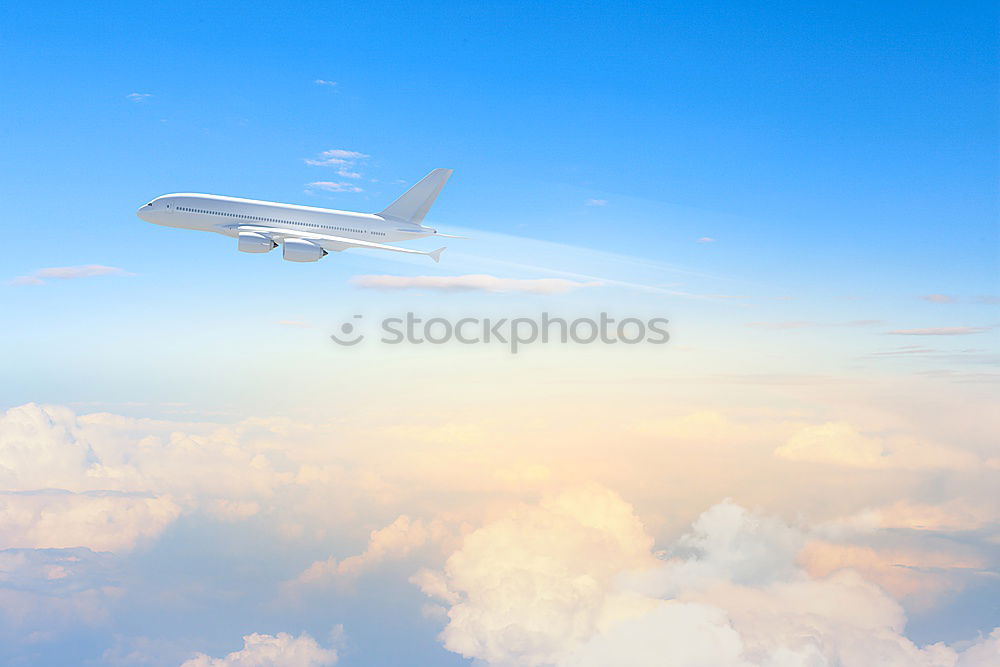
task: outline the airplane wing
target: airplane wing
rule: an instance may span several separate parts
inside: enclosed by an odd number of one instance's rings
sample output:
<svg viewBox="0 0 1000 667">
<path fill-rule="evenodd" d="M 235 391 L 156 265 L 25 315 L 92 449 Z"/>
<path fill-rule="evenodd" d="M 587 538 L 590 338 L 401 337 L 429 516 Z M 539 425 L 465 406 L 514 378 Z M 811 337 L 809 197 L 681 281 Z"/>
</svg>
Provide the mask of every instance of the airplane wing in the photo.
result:
<svg viewBox="0 0 1000 667">
<path fill-rule="evenodd" d="M 280 243 L 287 238 L 305 239 L 316 243 L 325 249 L 331 251 L 341 251 L 351 247 L 377 249 L 410 254 L 428 255 L 437 263 L 444 247 L 431 251 L 423 251 L 374 242 L 348 238 L 333 235 L 263 226 L 247 225 L 241 225 L 236 228 L 240 231 L 254 232 L 265 235 Z"/>
</svg>

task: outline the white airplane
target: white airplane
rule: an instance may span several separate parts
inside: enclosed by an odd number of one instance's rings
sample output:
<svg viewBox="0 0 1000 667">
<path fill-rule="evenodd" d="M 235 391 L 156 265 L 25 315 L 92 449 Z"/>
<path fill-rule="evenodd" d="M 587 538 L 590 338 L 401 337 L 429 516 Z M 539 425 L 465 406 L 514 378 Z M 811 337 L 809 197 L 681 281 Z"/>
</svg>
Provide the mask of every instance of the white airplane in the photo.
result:
<svg viewBox="0 0 1000 667">
<path fill-rule="evenodd" d="M 437 263 L 444 247 L 428 252 L 392 245 L 388 243 L 432 236 L 463 238 L 440 233 L 422 225 L 423 220 L 451 174 L 451 169 L 435 169 L 380 213 L 369 214 L 205 194 L 181 193 L 160 196 L 139 209 L 136 215 L 147 222 L 172 227 L 214 232 L 238 239 L 238 250 L 251 253 L 265 253 L 282 244 L 284 260 L 299 262 L 314 262 L 331 252 L 339 252 L 349 248 L 366 248 L 429 256 Z"/>
</svg>

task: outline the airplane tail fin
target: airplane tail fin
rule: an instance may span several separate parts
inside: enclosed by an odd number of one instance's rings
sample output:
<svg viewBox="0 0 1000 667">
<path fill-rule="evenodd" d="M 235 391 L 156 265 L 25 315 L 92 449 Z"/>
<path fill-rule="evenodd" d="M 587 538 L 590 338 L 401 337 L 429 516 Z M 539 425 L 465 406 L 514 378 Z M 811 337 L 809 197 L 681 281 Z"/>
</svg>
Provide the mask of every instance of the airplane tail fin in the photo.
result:
<svg viewBox="0 0 1000 667">
<path fill-rule="evenodd" d="M 385 209 L 379 215 L 414 224 L 419 226 L 452 173 L 451 169 L 438 168 L 434 170 L 417 183 Z"/>
<path fill-rule="evenodd" d="M 427 253 L 437 264 L 440 260 L 440 256 L 442 252 L 446 249 L 444 246 L 433 251 Z"/>
</svg>

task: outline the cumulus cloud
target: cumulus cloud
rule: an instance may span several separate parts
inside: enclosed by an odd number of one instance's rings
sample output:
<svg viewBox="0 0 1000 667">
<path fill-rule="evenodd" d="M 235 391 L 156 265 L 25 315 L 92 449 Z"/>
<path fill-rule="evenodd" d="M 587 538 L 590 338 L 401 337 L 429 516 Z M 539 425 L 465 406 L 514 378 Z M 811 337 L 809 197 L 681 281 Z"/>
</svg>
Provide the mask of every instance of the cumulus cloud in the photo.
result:
<svg viewBox="0 0 1000 667">
<path fill-rule="evenodd" d="M 413 580 L 440 602 L 425 611 L 445 624 L 450 647 L 501 664 L 537 663 L 592 664 L 629 643 L 636 652 L 677 628 L 682 641 L 702 627 L 712 642 L 663 646 L 661 655 L 725 665 L 730 654 L 756 665 L 754 632 L 736 620 L 735 602 L 709 599 L 714 589 L 793 598 L 850 588 L 860 597 L 843 597 L 844 606 L 882 604 L 887 595 L 870 600 L 861 593 L 877 585 L 914 610 L 913 600 L 955 590 L 996 568 L 983 544 L 996 537 L 995 471 L 979 461 L 991 451 L 973 442 L 943 445 L 901 435 L 900 419 L 890 426 L 826 430 L 795 413 L 735 417 L 707 411 L 665 417 L 662 403 L 633 413 L 636 429 L 623 434 L 620 420 L 607 420 L 609 396 L 602 396 L 601 411 L 573 401 L 547 405 L 544 421 L 527 408 L 491 405 L 483 415 L 453 412 L 400 416 L 384 427 L 376 406 L 323 425 L 262 416 L 226 424 L 173 422 L 100 413 L 81 415 L 62 407 L 27 405 L 0 415 L 0 545 L 82 546 L 114 552 L 115 558 L 155 537 L 180 516 L 248 524 L 224 529 L 289 541 L 291 578 L 305 567 L 296 591 L 374 581 L 373 572 L 393 577 L 403 567 L 428 567 Z M 82 580 L 69 557 L 11 569 L 0 613 L 30 613 L 18 628 L 45 627 L 46 613 L 106 618 L 107 601 L 120 594 L 114 581 Z M 821 528 L 796 528 L 728 502 L 714 508 L 658 555 L 648 534 L 677 535 L 695 513 L 725 495 L 824 522 Z M 546 490 L 593 478 L 630 492 L 637 510 L 600 486 L 545 497 Z M 363 549 L 346 545 L 360 526 L 375 527 Z M 773 454 L 776 447 L 793 441 L 805 447 L 790 458 Z M 199 590 L 214 591 L 204 570 L 191 571 Z M 849 464 L 834 456 L 840 441 L 848 442 Z M 38 591 L 18 590 L 31 571 Z M 533 501 L 508 514 L 509 504 L 525 497 Z M 791 604 L 764 597 L 782 613 Z M 870 626 L 851 631 L 867 642 Z M 153 582 L 142 593 L 167 594 Z M 186 528 L 170 533 L 172 541 L 190 534 Z M 837 573 L 853 570 L 857 586 Z M 198 550 L 203 543 L 189 539 L 184 548 Z M 185 658 L 201 646 L 183 645 Z M 168 593 L 190 601 L 187 590 Z M 835 628 L 831 646 L 844 639 Z"/>
<path fill-rule="evenodd" d="M 469 291 L 510 292 L 536 294 L 560 294 L 586 287 L 602 286 L 602 283 L 594 281 L 586 282 L 555 278 L 541 279 L 522 279 L 502 278 L 486 274 L 469 274 L 454 276 L 404 276 L 382 275 L 360 275 L 352 278 L 352 284 L 364 288 L 389 290 L 398 289 L 426 289 L 450 291 Z"/>
<path fill-rule="evenodd" d="M 291 589 L 331 584 L 340 585 L 351 584 L 364 572 L 386 561 L 402 559 L 415 550 L 432 543 L 439 543 L 450 534 L 442 521 L 438 520 L 426 522 L 419 519 L 415 520 L 406 515 L 401 515 L 388 526 L 371 532 L 367 548 L 362 554 L 351 556 L 341 560 L 334 558 L 314 562 L 291 583 Z"/>
<path fill-rule="evenodd" d="M 337 85 L 336 81 L 321 79 L 315 79 L 314 83 L 321 86 L 327 86 L 332 87 Z"/>
<path fill-rule="evenodd" d="M 294 667 L 328 667 L 337 663 L 338 655 L 335 649 L 322 647 L 316 640 L 305 632 L 296 637 L 286 633 L 279 633 L 275 635 L 253 633 L 243 637 L 244 644 L 242 649 L 228 654 L 221 658 L 213 658 L 201 652 L 183 663 L 180 667 L 265 667 L 269 666 Z"/>
<path fill-rule="evenodd" d="M 982 333 L 988 331 L 992 327 L 974 326 L 952 326 L 950 327 L 937 327 L 906 329 L 899 329 L 886 332 L 889 335 L 931 336 L 944 336 L 967 335 Z"/>
<path fill-rule="evenodd" d="M 312 190 L 319 190 L 331 192 L 349 192 L 353 193 L 362 192 L 362 188 L 350 183 L 343 182 L 323 181 L 317 181 L 306 184 L 307 189 Z"/>
<path fill-rule="evenodd" d="M 127 494 L 103 493 L 75 493 L 43 490 L 29 493 L 0 493 L 0 548 L 34 548 L 41 549 L 86 546 L 97 551 L 123 551 L 133 548 L 139 540 L 157 537 L 180 513 L 180 507 L 168 497 L 146 497 Z"/>
<path fill-rule="evenodd" d="M 47 280 L 70 280 L 100 276 L 130 276 L 135 275 L 120 268 L 100 265 L 81 265 L 79 266 L 53 267 L 39 269 L 27 275 L 14 278 L 12 283 L 19 285 L 42 285 Z"/>
<path fill-rule="evenodd" d="M 608 490 L 598 487 L 587 487 L 545 499 L 539 507 L 523 506 L 507 517 L 487 525 L 466 537 L 461 548 L 449 557 L 443 573 L 423 571 L 413 579 L 425 592 L 450 603 L 449 621 L 440 638 L 449 650 L 493 664 L 543 665 L 559 662 L 569 647 L 581 643 L 631 606 L 624 599 L 609 599 L 614 579 L 623 572 L 654 565 L 651 544 L 632 508 Z"/>
<path fill-rule="evenodd" d="M 899 435 L 880 436 L 863 434 L 850 424 L 843 422 L 829 422 L 823 424 L 806 426 L 794 434 L 781 446 L 774 451 L 776 456 L 790 460 L 877 469 L 970 469 L 979 464 L 979 459 L 971 453 L 917 440 L 911 436 Z"/>
<path fill-rule="evenodd" d="M 851 569 L 837 569 L 824 576 L 813 576 L 796 563 L 807 535 L 779 520 L 750 512 L 728 501 L 710 509 L 697 519 L 689 531 L 662 553 L 652 552 L 652 542 L 629 504 L 607 489 L 591 486 L 548 497 L 535 506 L 525 506 L 470 533 L 439 572 L 424 571 L 413 580 L 445 607 L 447 623 L 439 638 L 447 649 L 492 665 L 701 665 L 708 667 L 859 666 L 873 664 L 903 667 L 984 667 L 996 660 L 996 635 L 957 648 L 941 644 L 919 647 L 904 636 L 905 614 L 897 602 Z"/>
<path fill-rule="evenodd" d="M 136 103 L 140 103 L 146 100 L 152 96 L 152 94 L 144 93 L 133 92 L 125 96 L 127 99 L 131 101 Z"/>
<path fill-rule="evenodd" d="M 28 404 L 0 413 L 0 490 L 0 548 L 21 547 L 47 548 L 84 546 L 95 550 L 126 551 L 145 539 L 156 537 L 187 508 L 231 521 L 253 516 L 259 509 L 256 499 L 268 496 L 276 487 L 293 482 L 293 473 L 276 471 L 267 456 L 240 442 L 238 433 L 209 425 L 192 425 L 193 432 L 178 430 L 178 424 L 130 419 L 102 413 L 80 417 L 65 407 Z"/>
</svg>

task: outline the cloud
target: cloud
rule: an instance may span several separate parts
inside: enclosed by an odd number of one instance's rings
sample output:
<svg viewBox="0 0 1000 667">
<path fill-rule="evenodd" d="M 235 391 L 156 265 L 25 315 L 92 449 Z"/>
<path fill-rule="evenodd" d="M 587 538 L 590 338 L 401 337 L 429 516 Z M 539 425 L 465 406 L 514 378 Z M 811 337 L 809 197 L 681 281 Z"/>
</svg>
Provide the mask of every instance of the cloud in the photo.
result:
<svg viewBox="0 0 1000 667">
<path fill-rule="evenodd" d="M 909 436 L 898 435 L 880 436 L 862 434 L 846 422 L 829 422 L 824 424 L 806 426 L 790 437 L 787 442 L 775 450 L 775 456 L 789 460 L 877 469 L 970 469 L 979 465 L 979 458 L 967 452 L 919 441 Z"/>
<path fill-rule="evenodd" d="M 152 96 L 152 94 L 134 92 L 127 95 L 126 94 L 126 98 L 135 103 L 140 103 L 146 100 Z"/>
<path fill-rule="evenodd" d="M 315 79 L 314 83 L 321 86 L 328 86 L 332 87 L 337 85 L 336 81 L 321 79 Z"/>
<path fill-rule="evenodd" d="M 17 285 L 42 285 L 47 280 L 70 280 L 100 276 L 131 276 L 135 275 L 120 268 L 100 265 L 81 265 L 79 266 L 53 267 L 39 269 L 28 275 L 16 277 L 11 282 Z"/>
<path fill-rule="evenodd" d="M 1000 304 L 1000 296 L 992 295 L 983 295 L 976 298 L 976 303 L 988 305 L 995 305 Z"/>
<path fill-rule="evenodd" d="M 306 164 L 313 166 L 335 167 L 338 175 L 344 178 L 353 179 L 362 178 L 362 173 L 357 170 L 357 163 L 365 160 L 371 156 L 360 152 L 341 149 L 332 149 L 321 152 L 317 158 L 305 160 Z M 307 190 L 323 190 L 335 192 L 362 192 L 361 188 L 355 185 L 344 182 L 319 181 L 307 184 Z"/>
<path fill-rule="evenodd" d="M 830 322 L 826 323 L 814 321 L 800 320 L 791 320 L 793 321 L 759 322 L 749 322 L 747 326 L 759 328 L 778 330 L 818 327 L 858 327 L 878 325 L 884 322 L 880 320 L 855 320 L 840 322 Z"/>
<path fill-rule="evenodd" d="M 185 510 L 197 510 L 229 522 L 257 513 L 257 499 L 270 495 L 275 487 L 294 482 L 293 474 L 276 472 L 266 455 L 239 440 L 235 432 L 210 425 L 192 425 L 186 433 L 179 424 L 130 419 L 102 413 L 80 417 L 63 407 L 28 404 L 0 413 L 0 490 L 0 548 L 40 548 L 87 547 L 95 550 L 127 551 L 142 541 L 156 537 Z M 191 460 L 200 460 L 201 466 L 191 466 Z"/>
<path fill-rule="evenodd" d="M 269 666 L 294 667 L 326 667 L 337 664 L 338 658 L 337 650 L 330 648 L 324 648 L 308 634 L 303 633 L 297 637 L 284 633 L 273 635 L 254 633 L 243 637 L 244 644 L 242 649 L 231 653 L 221 658 L 212 658 L 206 654 L 200 653 L 184 662 L 180 667 L 265 667 Z"/>
<path fill-rule="evenodd" d="M 331 166 L 348 165 L 360 160 L 368 159 L 371 156 L 359 152 L 341 149 L 332 149 L 321 152 L 317 158 L 309 159 L 305 160 L 306 164 L 313 166 Z"/>
<path fill-rule="evenodd" d="M 818 322 L 800 320 L 802 321 L 789 321 L 767 322 L 751 322 L 746 325 L 750 327 L 778 330 L 782 330 L 804 328 L 819 326 Z"/>
<path fill-rule="evenodd" d="M 461 548 L 449 557 L 443 573 L 424 571 L 413 579 L 424 591 L 450 603 L 449 622 L 440 636 L 446 649 L 493 664 L 541 665 L 557 663 L 568 647 L 585 641 L 615 614 L 615 601 L 607 600 L 615 578 L 624 571 L 656 564 L 650 550 L 652 544 L 630 506 L 608 490 L 593 485 L 544 499 L 539 506 L 521 506 L 508 516 L 483 527 L 467 536 Z"/>
<path fill-rule="evenodd" d="M 386 561 L 403 559 L 415 550 L 432 543 L 439 543 L 450 535 L 448 530 L 440 520 L 425 522 L 419 519 L 414 520 L 406 515 L 402 515 L 385 528 L 371 532 L 367 548 L 362 554 L 349 557 L 339 561 L 335 558 L 314 562 L 291 583 L 290 590 L 304 589 L 321 585 L 335 584 L 342 585 L 352 584 L 364 572 Z"/>
<path fill-rule="evenodd" d="M 221 600 L 237 585 L 254 592 L 232 604 L 258 609 L 256 600 L 274 600 L 275 585 L 315 567 L 296 592 L 316 588 L 320 595 L 298 597 L 304 615 L 356 582 L 359 600 L 390 624 L 416 609 L 389 600 L 402 573 L 424 568 L 414 581 L 440 602 L 426 612 L 453 627 L 454 640 L 479 656 L 480 632 L 499 655 L 550 655 L 561 664 L 602 662 L 602 646 L 628 658 L 645 647 L 679 659 L 706 654 L 709 664 L 727 664 L 714 645 L 734 647 L 741 659 L 755 665 L 754 632 L 733 620 L 732 604 L 705 598 L 712 587 L 757 595 L 811 596 L 813 589 L 792 583 L 833 581 L 844 568 L 860 573 L 861 588 L 881 585 L 909 609 L 929 596 L 947 599 L 972 581 L 989 592 L 990 539 L 996 539 L 996 471 L 980 461 L 990 455 L 992 417 L 947 411 L 948 401 L 966 397 L 933 395 L 934 415 L 881 415 L 865 407 L 865 428 L 846 420 L 843 404 L 830 409 L 836 423 L 852 424 L 846 438 L 860 437 L 861 463 L 805 463 L 773 454 L 814 422 L 811 411 L 688 412 L 699 400 L 657 395 L 607 393 L 547 404 L 543 414 L 522 396 L 508 401 L 498 385 L 481 413 L 403 405 L 387 424 L 379 403 L 355 405 L 326 424 L 265 416 L 217 423 L 139 419 L 104 413 L 78 415 L 62 407 L 29 405 L 0 413 L 0 489 L 4 489 L 0 544 L 70 545 L 110 550 L 118 565 L 104 579 L 81 577 L 80 568 L 102 567 L 92 559 L 72 567 L 68 556 L 13 569 L 0 601 L 0 636 L 8 614 L 29 613 L 21 627 L 62 631 L 53 618 L 79 619 L 83 613 L 112 624 L 149 599 L 201 609 L 206 595 Z M 182 587 L 175 576 L 134 581 L 132 563 L 148 562 L 141 547 L 153 539 L 166 540 L 157 554 L 178 553 L 184 562 L 203 563 L 206 552 L 251 559 L 220 583 L 215 570 L 192 566 Z M 724 503 L 678 540 L 692 517 L 724 496 L 822 524 L 823 528 L 791 527 L 771 516 Z M 830 458 L 841 440 L 837 434 L 802 436 L 809 457 Z M 434 383 L 451 379 L 435 376 L 420 385 L 437 403 L 455 405 Z M 977 609 L 964 602 L 953 623 L 968 630 L 975 627 Z M 904 436 L 913 433 L 960 433 L 970 436 L 954 442 Z M 629 493 L 629 504 L 602 486 L 578 488 L 580 480 L 597 480 Z M 282 568 L 258 568 L 270 548 L 283 553 Z M 266 546 L 260 555 L 239 546 L 249 534 Z M 297 633 L 305 628 L 248 625 L 244 628 Z M 714 640 L 691 645 L 686 639 L 701 628 Z M 15 590 L 32 571 L 37 592 Z M 184 658 L 209 645 L 182 644 Z M 678 640 L 658 649 L 660 631 Z M 239 646 L 208 652 L 218 659 Z M 868 626 L 856 631 L 862 642 L 872 633 Z M 654 547 L 650 535 L 670 537 Z"/>
<path fill-rule="evenodd" d="M 125 551 L 134 547 L 138 541 L 156 537 L 181 514 L 179 506 L 167 497 L 149 497 L 104 493 L 72 493 L 46 490 L 29 493 L 0 493 L 0 548 L 28 548 L 43 549 L 85 546 L 96 551 Z"/>
<path fill-rule="evenodd" d="M 937 327 L 894 330 L 885 333 L 889 335 L 935 336 L 971 335 L 988 331 L 993 327 L 971 326 L 956 326 L 952 327 Z"/>
<path fill-rule="evenodd" d="M 957 298 L 953 296 L 944 294 L 930 294 L 921 296 L 923 300 L 935 303 L 955 303 L 957 300 Z"/>
<path fill-rule="evenodd" d="M 698 243 L 713 243 L 717 240 L 715 238 L 709 237 L 705 236 L 707 237 L 702 237 L 698 239 L 697 240 Z"/>
<path fill-rule="evenodd" d="M 352 278 L 351 283 L 362 288 L 391 290 L 396 289 L 423 289 L 459 291 L 511 292 L 537 294 L 561 294 L 585 287 L 602 286 L 601 282 L 596 281 L 584 282 L 556 278 L 544 279 L 520 279 L 502 278 L 485 274 L 470 274 L 455 276 L 404 276 L 382 275 L 359 275 Z"/>
<path fill-rule="evenodd" d="M 350 183 L 325 181 L 309 182 L 306 187 L 310 190 L 320 190 L 332 192 L 349 192 L 353 193 L 362 192 L 362 188 Z"/>
<path fill-rule="evenodd" d="M 447 649 L 490 665 L 525 665 L 592 666 L 622 664 L 637 667 L 670 664 L 721 667 L 768 667 L 814 665 L 866 665 L 877 655 L 879 664 L 895 667 L 950 667 L 991 665 L 999 634 L 955 647 L 938 644 L 919 647 L 903 635 L 906 617 L 898 603 L 853 570 L 838 568 L 823 576 L 813 576 L 796 562 L 809 536 L 786 523 L 725 502 L 706 510 L 665 552 L 653 553 L 651 540 L 630 505 L 609 490 L 591 485 L 547 497 L 534 506 L 523 506 L 467 535 L 440 572 L 425 571 L 413 579 L 424 592 L 442 601 L 448 621 L 439 638 Z"/>
<path fill-rule="evenodd" d="M 598 207 L 602 207 L 608 205 L 608 200 L 602 199 L 587 199 L 584 203 L 585 206 Z"/>
<path fill-rule="evenodd" d="M 113 574 L 119 565 L 116 558 L 110 554 L 96 553 L 88 549 L 0 549 L 0 656 L 4 655 L 5 644 L 28 640 L 32 636 L 44 638 L 63 630 L 99 626 L 109 621 L 109 606 L 122 595 L 122 588 L 114 582 Z"/>
</svg>

